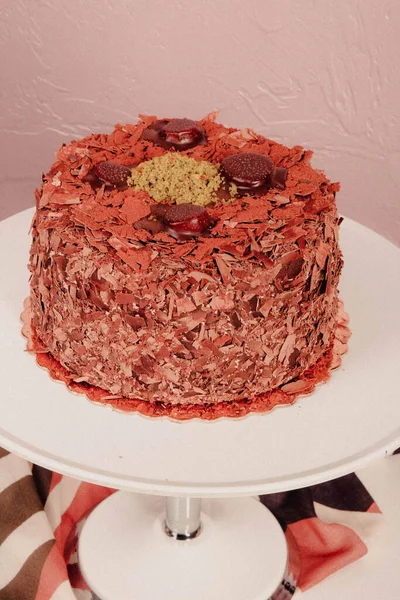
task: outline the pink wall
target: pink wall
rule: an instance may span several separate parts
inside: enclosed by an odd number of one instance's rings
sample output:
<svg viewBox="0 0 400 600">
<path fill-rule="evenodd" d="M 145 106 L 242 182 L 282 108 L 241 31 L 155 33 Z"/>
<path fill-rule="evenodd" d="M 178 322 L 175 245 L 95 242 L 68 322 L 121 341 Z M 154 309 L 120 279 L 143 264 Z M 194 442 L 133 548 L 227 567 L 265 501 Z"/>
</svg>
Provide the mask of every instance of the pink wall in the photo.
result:
<svg viewBox="0 0 400 600">
<path fill-rule="evenodd" d="M 0 91 L 1 166 L 0 181 L 0 219 L 32 204 L 34 187 L 39 184 L 41 171 L 49 168 L 56 148 L 64 142 L 92 131 L 108 131 L 114 123 L 134 121 L 138 112 L 197 118 L 218 107 L 224 124 L 251 127 L 290 146 L 299 143 L 316 150 L 314 164 L 343 183 L 339 201 L 341 211 L 373 228 L 400 244 L 400 81 L 398 37 L 400 28 L 400 3 L 396 0 L 175 0 L 18 0 L 2 0 L 0 20 L 1 73 Z"/>
</svg>

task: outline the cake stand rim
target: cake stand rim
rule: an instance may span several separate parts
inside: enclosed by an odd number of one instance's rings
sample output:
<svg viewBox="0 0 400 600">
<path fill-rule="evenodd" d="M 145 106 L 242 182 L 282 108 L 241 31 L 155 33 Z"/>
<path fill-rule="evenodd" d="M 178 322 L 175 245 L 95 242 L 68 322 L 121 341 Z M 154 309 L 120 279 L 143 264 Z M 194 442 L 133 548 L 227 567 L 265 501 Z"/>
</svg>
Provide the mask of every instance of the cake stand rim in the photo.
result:
<svg viewBox="0 0 400 600">
<path fill-rule="evenodd" d="M 37 446 L 25 442 L 0 427 L 0 444 L 8 450 L 28 460 L 66 475 L 101 485 L 127 490 L 158 495 L 213 497 L 241 496 L 280 491 L 317 483 L 340 476 L 365 466 L 372 460 L 379 458 L 396 449 L 400 444 L 400 427 L 393 429 L 379 441 L 348 457 L 296 474 L 290 473 L 281 477 L 270 476 L 264 480 L 256 479 L 226 482 L 211 481 L 183 482 L 170 479 L 148 479 L 130 475 L 124 475 L 104 469 L 87 468 L 73 461 L 66 461 Z M 32 209 L 28 209 L 7 219 L 0 224 L 0 229 L 4 231 L 8 224 L 20 227 L 28 222 L 28 218 L 32 215 Z M 386 243 L 390 251 L 399 250 L 396 246 L 375 232 L 347 218 L 349 226 L 368 236 L 376 236 Z M 292 407 L 283 407 L 282 411 L 290 410 Z M 181 423 L 178 427 L 184 427 L 187 423 Z M 204 424 L 205 427 L 210 426 L 209 422 Z M 2 300 L 0 295 L 0 310 Z"/>
<path fill-rule="evenodd" d="M 319 468 L 300 474 L 297 478 L 290 475 L 279 478 L 271 478 L 266 481 L 260 480 L 256 481 L 224 483 L 212 482 L 208 483 L 200 482 L 185 483 L 170 481 L 161 482 L 113 474 L 109 472 L 92 469 L 85 469 L 75 464 L 66 462 L 48 455 L 39 449 L 30 448 L 13 440 L 0 429 L 0 446 L 28 461 L 66 476 L 97 485 L 105 486 L 123 491 L 159 496 L 213 498 L 243 497 L 289 491 L 329 481 L 361 469 L 374 461 L 388 456 L 400 446 L 400 430 L 391 438 L 383 442 L 366 453 L 352 459 L 340 461 L 330 467 Z"/>
</svg>

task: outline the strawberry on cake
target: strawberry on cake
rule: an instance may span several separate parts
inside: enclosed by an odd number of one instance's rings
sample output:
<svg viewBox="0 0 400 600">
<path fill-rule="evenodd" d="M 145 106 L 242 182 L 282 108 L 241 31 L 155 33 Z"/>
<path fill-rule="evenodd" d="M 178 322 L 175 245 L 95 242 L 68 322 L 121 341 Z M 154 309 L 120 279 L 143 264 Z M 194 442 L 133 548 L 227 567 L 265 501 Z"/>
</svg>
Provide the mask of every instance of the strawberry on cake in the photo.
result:
<svg viewBox="0 0 400 600">
<path fill-rule="evenodd" d="M 238 415 L 261 406 L 266 397 L 284 403 L 283 397 L 312 389 L 316 382 L 327 378 L 338 330 L 342 327 L 337 289 L 342 262 L 338 241 L 339 220 L 334 196 L 340 187 L 310 166 L 311 152 L 300 147 L 288 148 L 247 129 L 241 131 L 218 124 L 214 113 L 199 121 L 141 116 L 137 125 L 117 125 L 111 134 L 95 134 L 63 146 L 37 194 L 30 263 L 31 277 L 30 305 L 32 333 L 40 351 L 48 356 L 70 386 L 99 390 L 102 401 L 126 408 L 158 406 L 158 414 L 172 406 L 183 414 L 193 406 L 197 417 L 219 408 L 237 407 Z"/>
</svg>

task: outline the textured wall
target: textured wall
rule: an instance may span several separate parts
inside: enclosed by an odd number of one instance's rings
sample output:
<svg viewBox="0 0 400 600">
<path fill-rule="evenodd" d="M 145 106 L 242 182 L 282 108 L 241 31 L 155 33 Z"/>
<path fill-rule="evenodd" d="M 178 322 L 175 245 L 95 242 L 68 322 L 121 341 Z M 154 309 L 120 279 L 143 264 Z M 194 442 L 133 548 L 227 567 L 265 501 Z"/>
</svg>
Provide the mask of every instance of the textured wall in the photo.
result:
<svg viewBox="0 0 400 600">
<path fill-rule="evenodd" d="M 105 0 L 0 0 L 1 95 L 0 128 L 1 132 L 0 219 L 33 203 L 33 190 L 40 180 L 40 172 L 49 168 L 56 148 L 64 142 L 92 131 L 108 131 L 115 122 L 133 121 L 139 112 L 157 113 L 161 116 L 185 116 L 197 118 L 218 107 L 224 124 L 251 127 L 290 146 L 299 143 L 315 150 L 314 165 L 325 170 L 331 178 L 341 180 L 340 211 L 368 225 L 400 244 L 400 73 L 398 67 L 398 33 L 400 25 L 400 2 L 393 0 Z"/>
</svg>

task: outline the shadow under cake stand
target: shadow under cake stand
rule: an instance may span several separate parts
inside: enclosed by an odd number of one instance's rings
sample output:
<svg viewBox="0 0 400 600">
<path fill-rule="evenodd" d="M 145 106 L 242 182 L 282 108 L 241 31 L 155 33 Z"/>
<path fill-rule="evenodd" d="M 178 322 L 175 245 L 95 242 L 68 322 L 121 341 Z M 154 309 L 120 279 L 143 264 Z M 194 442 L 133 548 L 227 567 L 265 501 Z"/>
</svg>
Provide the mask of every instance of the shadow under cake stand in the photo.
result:
<svg viewBox="0 0 400 600">
<path fill-rule="evenodd" d="M 71 393 L 63 384 L 54 382 L 25 350 L 19 317 L 23 300 L 28 294 L 27 260 L 30 242 L 28 231 L 33 212 L 29 209 L 0 223 L 0 324 L 1 358 L 0 445 L 30 461 L 75 478 L 122 490 L 101 503 L 90 515 L 80 536 L 79 563 L 87 583 L 102 600 L 125 600 L 129 598 L 175 600 L 267 600 L 278 587 L 286 568 L 287 550 L 284 536 L 274 516 L 253 496 L 308 486 L 346 474 L 400 446 L 400 395 L 399 391 L 400 325 L 400 250 L 383 238 L 353 221 L 345 220 L 341 230 L 341 245 L 346 262 L 340 287 L 353 334 L 342 367 L 333 373 L 330 381 L 289 407 L 281 407 L 263 415 L 252 414 L 237 420 L 175 422 L 167 418 L 153 419 L 136 414 L 121 413 L 90 403 L 84 396 Z"/>
</svg>

